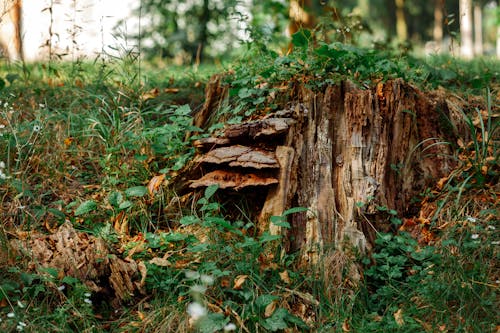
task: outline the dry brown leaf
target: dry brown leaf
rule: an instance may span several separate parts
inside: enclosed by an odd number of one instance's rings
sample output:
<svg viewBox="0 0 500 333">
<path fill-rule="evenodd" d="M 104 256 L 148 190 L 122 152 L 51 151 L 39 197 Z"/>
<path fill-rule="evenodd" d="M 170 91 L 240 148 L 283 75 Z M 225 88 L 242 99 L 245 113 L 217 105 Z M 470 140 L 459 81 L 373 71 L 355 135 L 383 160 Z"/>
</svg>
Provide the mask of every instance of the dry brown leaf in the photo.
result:
<svg viewBox="0 0 500 333">
<path fill-rule="evenodd" d="M 284 271 L 279 273 L 279 275 L 282 281 L 286 284 L 290 284 L 291 282 L 289 275 L 287 270 Z"/>
<path fill-rule="evenodd" d="M 248 277 L 248 275 L 238 275 L 234 280 L 233 289 L 235 290 L 239 290 L 243 287 L 242 286 Z"/>
<path fill-rule="evenodd" d="M 149 182 L 147 187 L 150 195 L 152 196 L 156 193 L 157 193 L 165 178 L 165 174 L 162 174 L 158 176 L 154 176 Z"/>
<path fill-rule="evenodd" d="M 436 185 L 439 190 L 442 190 L 446 182 L 448 181 L 449 177 L 444 177 L 442 178 L 438 181 Z"/>
<path fill-rule="evenodd" d="M 141 321 L 145 321 L 144 320 L 146 317 L 143 312 L 139 311 L 137 311 L 137 315 Z"/>
<path fill-rule="evenodd" d="M 143 261 L 141 261 L 137 263 L 138 271 L 139 271 L 141 275 L 141 279 L 139 283 L 139 289 L 142 289 L 144 286 L 146 281 L 147 273 L 147 268 Z"/>
<path fill-rule="evenodd" d="M 174 94 L 179 92 L 179 89 L 177 88 L 165 88 L 164 91 L 166 93 L 174 93 Z"/>
<path fill-rule="evenodd" d="M 348 320 L 349 319 L 345 319 L 342 325 L 342 328 L 343 332 L 350 332 L 350 326 Z"/>
<path fill-rule="evenodd" d="M 172 266 L 172 263 L 168 261 L 169 260 L 163 258 L 155 257 L 150 260 L 149 263 L 152 264 L 163 267 L 168 267 Z"/>
<path fill-rule="evenodd" d="M 403 313 L 402 309 L 398 309 L 394 314 L 394 318 L 398 326 L 400 326 L 400 327 L 404 325 Z"/>
<path fill-rule="evenodd" d="M 112 218 L 112 222 L 115 230 L 118 234 L 125 235 L 129 235 L 128 220 L 128 218 L 124 211 L 120 211 L 116 216 Z"/>
<path fill-rule="evenodd" d="M 157 97 L 159 94 L 159 90 L 158 88 L 154 88 L 149 91 L 145 93 L 140 97 L 143 101 Z"/>
<path fill-rule="evenodd" d="M 274 312 L 277 306 L 277 301 L 275 300 L 266 306 L 264 316 L 267 318 L 271 316 Z"/>
</svg>

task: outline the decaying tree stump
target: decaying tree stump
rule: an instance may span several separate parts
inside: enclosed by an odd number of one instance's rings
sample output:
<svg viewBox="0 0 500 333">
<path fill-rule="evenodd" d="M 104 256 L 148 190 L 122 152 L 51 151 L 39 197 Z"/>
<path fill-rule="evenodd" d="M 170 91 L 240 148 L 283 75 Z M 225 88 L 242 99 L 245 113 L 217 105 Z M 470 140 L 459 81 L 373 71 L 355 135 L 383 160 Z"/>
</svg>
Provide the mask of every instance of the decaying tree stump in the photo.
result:
<svg viewBox="0 0 500 333">
<path fill-rule="evenodd" d="M 301 250 L 305 262 L 316 263 L 324 247 L 341 248 L 346 241 L 364 251 L 373 242 L 375 231 L 386 228 L 387 215 L 378 209 L 383 206 L 404 215 L 410 207 L 410 200 L 427 186 L 449 173 L 453 165 L 450 148 L 445 142 L 454 142 L 453 132 L 448 130 L 450 117 L 445 101 L 425 95 L 416 88 L 396 78 L 371 89 L 363 89 L 349 82 L 327 87 L 321 92 L 316 92 L 299 85 L 289 91 L 289 105 L 282 110 L 259 119 L 228 126 L 220 136 L 196 141 L 200 153 L 193 164 L 201 176 L 191 182 L 191 189 L 218 183 L 221 189 L 232 188 L 236 190 L 252 186 L 267 197 L 261 209 L 258 221 L 259 230 L 284 234 L 288 250 Z M 280 215 L 290 207 L 307 207 L 307 212 L 293 214 L 289 220 L 292 229 L 284 230 L 269 223 L 270 216 Z M 204 109 L 202 118 L 206 119 L 210 112 Z M 209 91 L 217 91 L 213 86 Z"/>
<path fill-rule="evenodd" d="M 57 270 L 60 278 L 67 276 L 77 278 L 96 294 L 106 295 L 106 301 L 117 307 L 121 304 L 130 300 L 142 292 L 140 264 L 129 258 L 123 260 L 111 252 L 103 239 L 75 230 L 70 223 L 64 223 L 53 234 L 47 235 L 34 233 L 27 237 L 12 240 L 10 246 L 15 253 L 29 258 L 33 269 L 37 271 L 41 268 L 52 268 Z"/>
</svg>

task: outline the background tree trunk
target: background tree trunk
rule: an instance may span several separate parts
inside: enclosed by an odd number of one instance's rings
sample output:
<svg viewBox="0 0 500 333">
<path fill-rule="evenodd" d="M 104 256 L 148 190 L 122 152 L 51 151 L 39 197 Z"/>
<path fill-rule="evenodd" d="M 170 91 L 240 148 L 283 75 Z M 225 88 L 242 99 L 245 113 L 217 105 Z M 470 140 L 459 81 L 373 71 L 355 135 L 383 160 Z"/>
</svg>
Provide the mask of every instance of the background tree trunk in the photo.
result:
<svg viewBox="0 0 500 333">
<path fill-rule="evenodd" d="M 477 3 L 474 3 L 473 11 L 474 19 L 474 54 L 477 55 L 482 55 L 483 53 L 483 39 L 482 34 L 483 36 L 482 21 L 482 8 L 481 4 Z"/>
<path fill-rule="evenodd" d="M 471 59 L 474 55 L 473 42 L 472 19 L 472 0 L 460 0 L 459 5 L 460 31 L 460 42 L 461 40 L 460 48 L 460 52 L 461 56 L 467 59 Z"/>
<path fill-rule="evenodd" d="M 435 1 L 434 12 L 434 22 L 433 35 L 433 39 L 436 44 L 437 49 L 441 49 L 443 41 L 443 21 L 444 17 L 443 13 L 444 5 L 444 0 L 437 0 Z"/>
<path fill-rule="evenodd" d="M 22 31 L 22 0 L 3 0 L 0 10 L 0 44 L 5 56 L 9 58 L 9 60 L 23 60 Z"/>
<path fill-rule="evenodd" d="M 408 37 L 408 30 L 405 16 L 404 5 L 404 0 L 395 0 L 396 12 L 396 31 L 398 40 L 401 42 L 407 41 Z"/>
</svg>

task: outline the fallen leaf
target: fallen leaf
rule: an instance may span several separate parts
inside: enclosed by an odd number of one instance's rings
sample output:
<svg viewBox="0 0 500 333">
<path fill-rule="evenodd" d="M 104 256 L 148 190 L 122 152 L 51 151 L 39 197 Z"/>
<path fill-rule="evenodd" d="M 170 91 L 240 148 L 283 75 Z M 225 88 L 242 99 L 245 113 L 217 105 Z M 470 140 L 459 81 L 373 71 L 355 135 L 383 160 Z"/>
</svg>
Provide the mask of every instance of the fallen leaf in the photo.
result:
<svg viewBox="0 0 500 333">
<path fill-rule="evenodd" d="M 74 138 L 72 137 L 68 137 L 64 139 L 64 144 L 67 148 L 68 147 L 74 142 Z"/>
<path fill-rule="evenodd" d="M 398 326 L 400 326 L 400 327 L 404 325 L 404 322 L 402 309 L 398 309 L 394 314 L 394 318 Z"/>
<path fill-rule="evenodd" d="M 128 220 L 128 218 L 124 211 L 120 211 L 116 216 L 112 218 L 112 222 L 115 230 L 118 234 L 125 235 L 129 235 Z"/>
<path fill-rule="evenodd" d="M 168 267 L 172 266 L 172 263 L 166 259 L 157 257 L 150 259 L 149 263 L 152 264 L 163 267 Z"/>
<path fill-rule="evenodd" d="M 284 271 L 279 273 L 279 275 L 282 281 L 286 284 L 290 284 L 291 282 L 289 275 L 287 270 Z"/>
<path fill-rule="evenodd" d="M 159 90 L 158 88 L 154 88 L 149 91 L 143 94 L 142 93 L 141 100 L 143 100 L 143 101 L 157 97 L 159 94 Z"/>
<path fill-rule="evenodd" d="M 242 286 L 248 277 L 248 275 L 240 275 L 235 278 L 233 288 L 235 290 L 239 290 L 243 287 Z"/>
<path fill-rule="evenodd" d="M 350 332 L 350 326 L 348 320 L 349 319 L 345 319 L 342 325 L 342 328 L 343 332 Z"/>
<path fill-rule="evenodd" d="M 152 196 L 156 193 L 157 193 L 165 178 L 165 174 L 160 174 L 162 175 L 155 176 L 150 180 L 147 187 L 150 195 Z"/>
<path fill-rule="evenodd" d="M 221 278 L 221 280 L 220 284 L 222 288 L 228 288 L 230 285 L 230 279 L 226 277 L 222 277 L 224 278 Z"/>
<path fill-rule="evenodd" d="M 179 89 L 177 88 L 168 88 L 164 89 L 164 92 L 167 93 L 178 93 L 179 91 Z"/>
<path fill-rule="evenodd" d="M 146 317 L 143 312 L 139 311 L 137 311 L 137 314 L 140 320 L 143 321 L 144 321 L 145 317 Z"/>
<path fill-rule="evenodd" d="M 139 285 L 139 289 L 142 289 L 144 286 L 146 281 L 147 273 L 147 268 L 143 261 L 139 261 L 137 266 L 139 271 L 141 275 L 141 279 Z"/>
<path fill-rule="evenodd" d="M 275 300 L 268 304 L 265 309 L 264 316 L 267 318 L 271 316 L 274 312 L 276 308 L 277 304 L 277 301 Z"/>
</svg>

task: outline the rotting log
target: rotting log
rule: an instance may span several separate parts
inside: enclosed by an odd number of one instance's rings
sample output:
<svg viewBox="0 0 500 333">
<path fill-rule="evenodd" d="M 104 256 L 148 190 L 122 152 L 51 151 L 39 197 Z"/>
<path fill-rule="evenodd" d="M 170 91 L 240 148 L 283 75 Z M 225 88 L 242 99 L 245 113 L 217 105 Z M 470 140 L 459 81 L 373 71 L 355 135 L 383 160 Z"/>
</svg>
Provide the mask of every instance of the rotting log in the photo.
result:
<svg viewBox="0 0 500 333">
<path fill-rule="evenodd" d="M 453 131 L 446 131 L 446 122 L 453 119 L 444 100 L 439 96 L 425 95 L 415 87 L 397 78 L 367 90 L 348 81 L 327 87 L 318 93 L 298 84 L 287 92 L 289 103 L 283 110 L 225 128 L 221 135 L 196 142 L 199 153 L 188 174 L 200 176 L 191 178 L 191 188 L 218 183 L 221 188 L 243 189 L 245 184 L 208 176 L 224 174 L 242 178 L 245 174 L 264 179 L 271 178 L 277 181 L 254 183 L 266 198 L 258 218 L 258 230 L 284 234 L 287 249 L 291 251 L 301 250 L 303 262 L 316 263 L 325 247 L 341 249 L 344 244 L 351 244 L 363 251 L 373 244 L 376 230 L 388 230 L 387 214 L 377 209 L 383 206 L 404 215 L 411 209 L 410 201 L 427 186 L 449 173 L 454 166 L 449 145 L 444 143 L 455 141 Z M 268 169 L 258 164 L 234 164 L 247 151 L 263 152 L 280 166 L 276 169 Z M 290 207 L 307 207 L 307 212 L 293 214 L 289 220 L 291 228 L 286 231 L 269 223 L 270 216 L 279 215 Z M 206 120 L 216 107 L 211 111 L 204 108 L 202 118 Z M 221 88 L 211 87 L 207 91 L 226 91 Z M 212 84 L 220 84 L 220 80 L 214 80 Z"/>
</svg>

